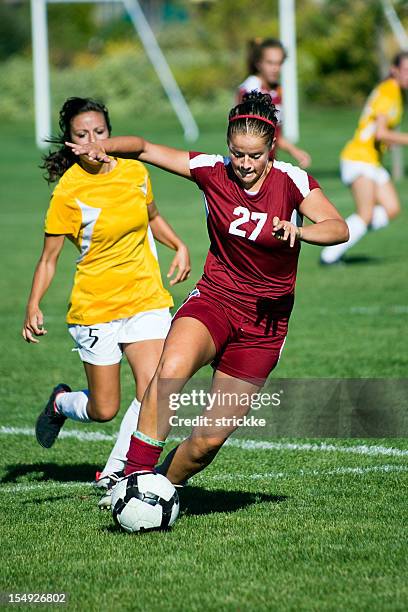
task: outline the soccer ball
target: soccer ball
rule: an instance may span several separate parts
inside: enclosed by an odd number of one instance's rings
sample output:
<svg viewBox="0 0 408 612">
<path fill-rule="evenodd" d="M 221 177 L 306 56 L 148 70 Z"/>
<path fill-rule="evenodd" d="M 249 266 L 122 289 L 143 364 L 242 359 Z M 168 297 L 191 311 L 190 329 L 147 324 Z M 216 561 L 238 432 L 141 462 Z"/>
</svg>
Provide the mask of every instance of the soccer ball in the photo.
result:
<svg viewBox="0 0 408 612">
<path fill-rule="evenodd" d="M 129 533 L 140 532 L 156 529 L 167 529 L 173 525 L 179 514 L 179 500 L 177 491 L 171 482 L 164 475 L 148 472 L 136 472 L 121 480 L 114 487 L 112 493 L 112 512 L 115 522 L 124 530 Z"/>
</svg>

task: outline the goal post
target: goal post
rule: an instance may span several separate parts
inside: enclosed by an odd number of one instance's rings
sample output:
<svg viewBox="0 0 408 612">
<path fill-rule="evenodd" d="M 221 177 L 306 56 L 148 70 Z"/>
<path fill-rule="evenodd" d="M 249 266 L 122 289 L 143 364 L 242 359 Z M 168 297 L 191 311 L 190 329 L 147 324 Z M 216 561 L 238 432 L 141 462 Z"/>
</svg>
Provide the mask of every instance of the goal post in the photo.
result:
<svg viewBox="0 0 408 612">
<path fill-rule="evenodd" d="M 296 5 L 295 0 L 279 0 L 279 14 L 280 38 L 287 52 L 288 56 L 282 67 L 282 96 L 283 118 L 283 134 L 291 143 L 297 143 L 299 136 L 298 86 L 297 69 L 296 17 Z"/>
<path fill-rule="evenodd" d="M 50 137 L 51 133 L 50 85 L 49 72 L 48 39 L 47 14 L 46 0 L 31 0 L 32 52 L 33 56 L 34 97 L 36 142 L 38 147 L 43 148 L 46 146 L 45 139 Z"/>
<path fill-rule="evenodd" d="M 152 30 L 141 8 L 138 0 L 31 0 L 32 42 L 33 58 L 35 120 L 36 142 L 38 147 L 43 148 L 48 144 L 44 141 L 51 136 L 51 104 L 48 41 L 47 4 L 90 3 L 123 3 L 126 10 L 163 87 L 176 114 L 182 126 L 186 140 L 193 141 L 197 139 L 199 135 L 198 126 L 180 89 Z"/>
</svg>

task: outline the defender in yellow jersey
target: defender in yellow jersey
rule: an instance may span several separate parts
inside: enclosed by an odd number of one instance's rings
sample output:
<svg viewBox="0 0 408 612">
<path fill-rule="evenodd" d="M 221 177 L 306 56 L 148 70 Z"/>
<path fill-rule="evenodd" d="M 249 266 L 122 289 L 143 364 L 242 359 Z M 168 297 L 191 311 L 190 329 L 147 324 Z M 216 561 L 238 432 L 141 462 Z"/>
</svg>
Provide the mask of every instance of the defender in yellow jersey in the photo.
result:
<svg viewBox="0 0 408 612">
<path fill-rule="evenodd" d="M 380 166 L 383 154 L 387 148 L 386 142 L 377 139 L 377 121 L 378 117 L 383 116 L 388 129 L 392 129 L 399 125 L 401 121 L 403 108 L 403 104 L 400 84 L 395 78 L 391 77 L 379 84 L 370 95 L 367 101 L 360 118 L 358 126 L 352 139 L 346 145 L 341 154 L 341 160 L 345 161 L 362 162 L 376 166 Z"/>
<path fill-rule="evenodd" d="M 46 217 L 44 248 L 35 272 L 22 334 L 27 342 L 39 342 L 35 337 L 46 334 L 40 304 L 55 274 L 57 261 L 66 237 L 77 247 L 79 253 L 67 317 L 69 328 L 83 362 L 88 382 L 88 390 L 72 392 L 68 385 L 60 384 L 55 387 L 46 406 L 37 420 L 36 433 L 38 443 L 47 448 L 51 447 L 67 417 L 80 421 L 109 421 L 116 415 L 120 406 L 120 361 L 124 352 L 132 369 L 136 385 L 136 397 L 124 417 L 116 444 L 98 481 L 98 486 L 107 486 L 111 481 L 110 474 L 120 472 L 124 464 L 131 434 L 137 424 L 140 401 L 158 363 L 171 320 L 169 309 L 173 304 L 171 295 L 163 286 L 153 238 L 176 251 L 168 276 L 175 275 L 170 285 L 186 280 L 190 271 L 188 249 L 160 214 L 155 206 L 148 170 L 137 160 L 111 159 L 108 164 L 91 161 L 85 154 L 77 160 L 65 143 L 68 139 L 80 144 L 95 142 L 110 135 L 111 129 L 107 108 L 91 99 L 69 98 L 60 111 L 60 137 L 54 141 L 60 144 L 59 150 L 45 157 L 44 167 L 47 171 L 49 183 L 58 179 Z"/>
<path fill-rule="evenodd" d="M 369 96 L 352 139 L 346 144 L 341 153 L 341 175 L 343 182 L 351 188 L 357 211 L 346 219 L 351 237 L 347 243 L 328 247 L 322 250 L 320 263 L 331 264 L 339 262 L 345 253 L 363 237 L 368 229 L 376 230 L 386 226 L 390 220 L 396 217 L 400 210 L 399 198 L 387 170 L 382 165 L 382 156 L 389 146 L 395 144 L 408 144 L 408 135 L 395 131 L 402 118 L 403 102 L 401 90 L 408 89 L 408 52 L 401 52 L 394 59 L 389 78 L 378 85 Z"/>
<path fill-rule="evenodd" d="M 140 312 L 158 308 L 168 308 L 174 304 L 169 292 L 163 288 L 158 261 L 153 244 L 149 238 L 148 223 L 149 207 L 154 202 L 148 172 L 143 164 L 134 160 L 117 159 L 112 170 L 104 174 L 90 174 L 77 163 L 66 171 L 54 191 L 46 217 L 45 234 L 64 234 L 73 242 L 80 252 L 66 321 L 71 324 L 92 325 L 125 318 Z"/>
</svg>

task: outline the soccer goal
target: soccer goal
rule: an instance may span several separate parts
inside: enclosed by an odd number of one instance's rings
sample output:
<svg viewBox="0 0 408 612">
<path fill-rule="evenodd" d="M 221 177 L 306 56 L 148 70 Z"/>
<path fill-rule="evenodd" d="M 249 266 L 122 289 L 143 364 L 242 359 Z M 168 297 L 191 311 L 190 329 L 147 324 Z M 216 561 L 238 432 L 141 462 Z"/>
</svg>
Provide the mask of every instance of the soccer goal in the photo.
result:
<svg viewBox="0 0 408 612">
<path fill-rule="evenodd" d="M 51 134 L 51 105 L 48 42 L 47 5 L 61 3 L 122 3 L 124 6 L 165 91 L 172 106 L 182 126 L 186 140 L 193 141 L 197 139 L 199 134 L 198 126 L 182 93 L 175 79 L 153 32 L 137 0 L 31 0 L 32 44 L 33 52 L 34 90 L 36 144 L 41 148 L 48 146 L 45 141 Z"/>
</svg>

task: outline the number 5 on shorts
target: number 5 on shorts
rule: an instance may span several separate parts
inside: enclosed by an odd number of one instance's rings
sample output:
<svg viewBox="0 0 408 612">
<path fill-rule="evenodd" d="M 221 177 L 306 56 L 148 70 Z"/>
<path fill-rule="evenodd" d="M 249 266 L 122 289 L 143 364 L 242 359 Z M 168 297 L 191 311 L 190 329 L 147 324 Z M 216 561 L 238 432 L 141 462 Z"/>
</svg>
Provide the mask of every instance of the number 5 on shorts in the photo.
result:
<svg viewBox="0 0 408 612">
<path fill-rule="evenodd" d="M 98 331 L 98 328 L 89 328 L 89 338 L 93 338 L 91 339 L 93 340 L 89 348 L 93 348 L 99 339 L 99 337 L 95 335 L 92 334 L 92 332 Z"/>
</svg>

